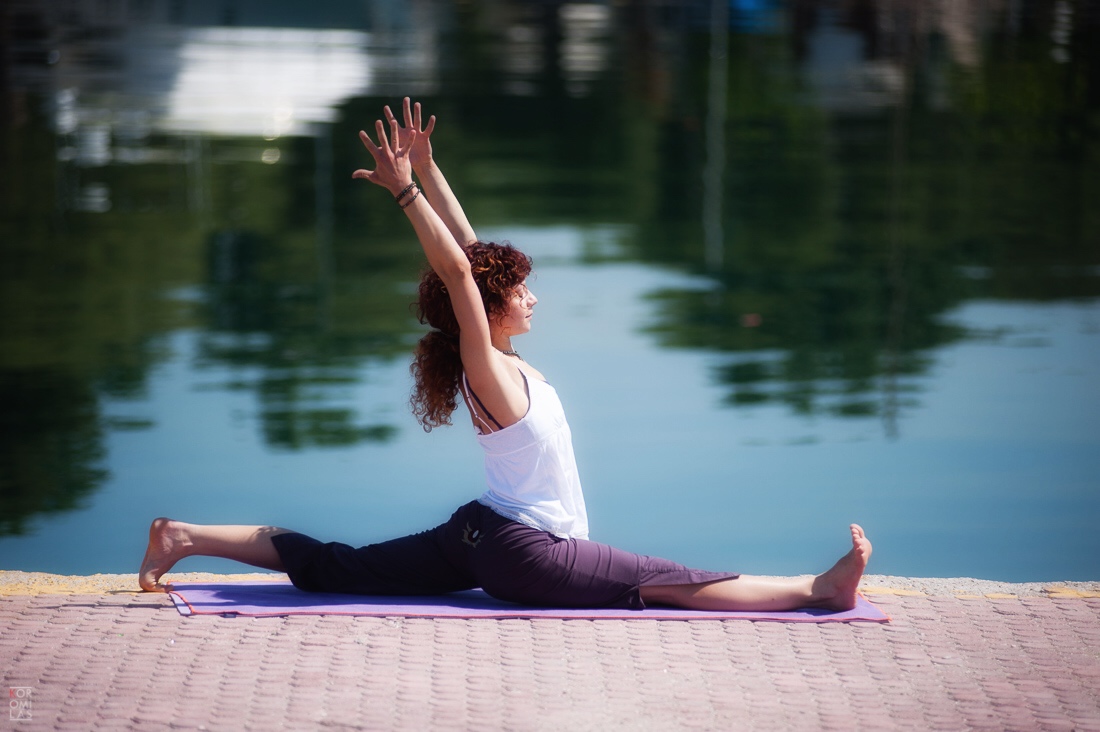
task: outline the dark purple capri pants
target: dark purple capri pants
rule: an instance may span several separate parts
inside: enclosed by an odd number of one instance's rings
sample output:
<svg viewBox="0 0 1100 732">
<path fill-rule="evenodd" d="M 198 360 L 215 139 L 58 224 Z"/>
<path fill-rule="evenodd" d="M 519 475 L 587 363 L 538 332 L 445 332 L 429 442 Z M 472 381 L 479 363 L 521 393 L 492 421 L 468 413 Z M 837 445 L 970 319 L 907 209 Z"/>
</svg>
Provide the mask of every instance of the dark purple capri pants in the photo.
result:
<svg viewBox="0 0 1100 732">
<path fill-rule="evenodd" d="M 445 524 L 424 532 L 359 548 L 336 542 L 324 543 L 299 533 L 285 533 L 271 538 L 293 585 L 307 591 L 375 595 L 434 595 L 480 587 L 495 598 L 527 605 L 584 608 L 611 608 L 644 609 L 639 587 L 700 583 L 739 577 L 734 573 L 694 570 L 664 559 L 630 553 L 593 541 L 560 538 L 503 517 L 475 501 L 460 507 Z"/>
</svg>

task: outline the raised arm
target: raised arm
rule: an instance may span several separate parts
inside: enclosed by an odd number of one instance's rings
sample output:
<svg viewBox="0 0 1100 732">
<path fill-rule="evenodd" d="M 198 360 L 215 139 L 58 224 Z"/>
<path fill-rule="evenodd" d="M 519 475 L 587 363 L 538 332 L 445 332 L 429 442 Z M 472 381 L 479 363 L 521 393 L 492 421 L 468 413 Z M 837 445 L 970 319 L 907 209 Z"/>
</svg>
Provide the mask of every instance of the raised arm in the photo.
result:
<svg viewBox="0 0 1100 732">
<path fill-rule="evenodd" d="M 420 103 L 410 104 L 410 97 L 404 97 L 403 104 L 404 129 L 397 125 L 399 145 L 403 143 L 403 137 L 411 131 L 417 132 L 410 148 L 409 159 L 423 192 L 440 218 L 458 243 L 464 245 L 476 241 L 476 236 L 460 204 L 439 167 L 434 161 L 430 137 L 435 128 L 436 118 L 433 114 L 429 119 L 426 128 L 422 124 L 422 111 Z M 383 109 L 392 130 L 396 119 L 388 105 Z"/>
<path fill-rule="evenodd" d="M 365 131 L 359 131 L 360 139 L 375 160 L 374 171 L 355 170 L 353 178 L 365 179 L 387 189 L 404 211 L 412 224 L 430 265 L 447 285 L 458 284 L 469 272 L 468 259 L 434 209 L 420 193 L 413 181 L 409 153 L 416 140 L 416 130 L 407 131 L 402 136 L 402 144 L 398 142 L 399 126 L 392 116 L 390 122 L 392 142 L 387 136 L 382 120 L 377 120 L 374 127 L 380 143 L 376 146 Z"/>
<path fill-rule="evenodd" d="M 415 146 L 419 131 L 415 127 L 402 130 L 393 115 L 389 115 L 390 137 L 380 119 L 374 127 L 379 144 L 375 145 L 366 132 L 360 131 L 360 138 L 375 162 L 375 170 L 356 170 L 352 177 L 368 180 L 390 191 L 412 224 L 430 265 L 446 286 L 460 330 L 460 350 L 463 367 L 476 393 L 502 424 L 514 423 L 524 416 L 528 408 L 528 401 L 521 374 L 492 345 L 489 320 L 466 254 L 434 208 L 413 184 L 410 151 Z"/>
</svg>

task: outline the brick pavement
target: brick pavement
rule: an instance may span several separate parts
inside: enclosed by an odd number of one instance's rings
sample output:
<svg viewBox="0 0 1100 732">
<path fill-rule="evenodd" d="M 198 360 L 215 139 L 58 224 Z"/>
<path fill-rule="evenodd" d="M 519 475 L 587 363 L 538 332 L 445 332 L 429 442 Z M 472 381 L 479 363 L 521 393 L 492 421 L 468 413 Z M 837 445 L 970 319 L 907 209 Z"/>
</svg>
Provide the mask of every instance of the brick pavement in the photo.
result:
<svg viewBox="0 0 1100 732">
<path fill-rule="evenodd" d="M 892 624 L 805 625 L 732 621 L 717 622 L 378 619 L 336 616 L 273 618 L 181 617 L 163 594 L 103 593 L 0 596 L 0 659 L 4 686 L 32 688 L 31 721 L 0 720 L 0 730 L 182 729 L 550 730 L 640 730 L 985 729 L 1100 731 L 1100 599 L 985 598 L 874 596 L 893 618 Z"/>
</svg>

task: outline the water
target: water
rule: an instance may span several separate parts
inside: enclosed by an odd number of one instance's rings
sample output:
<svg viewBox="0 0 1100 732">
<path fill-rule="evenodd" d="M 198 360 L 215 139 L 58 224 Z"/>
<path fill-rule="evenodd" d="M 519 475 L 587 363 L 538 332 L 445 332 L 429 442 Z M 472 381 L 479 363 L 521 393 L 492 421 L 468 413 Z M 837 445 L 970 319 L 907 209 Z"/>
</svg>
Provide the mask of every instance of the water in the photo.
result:
<svg viewBox="0 0 1100 732">
<path fill-rule="evenodd" d="M 875 573 L 1030 580 L 1100 577 L 1100 270 L 1095 81 L 1096 22 L 1078 5 L 1034 3 L 927 19 L 887 3 L 867 17 L 802 5 L 543 5 L 492 14 L 476 3 L 320 4 L 307 19 L 278 10 L 190 2 L 180 15 L 63 16 L 48 4 L 13 4 L 10 27 L 18 51 L 4 95 L 0 292 L 6 316 L 0 327 L 0 567 L 69 573 L 134 571 L 151 517 L 168 514 L 202 522 L 273 523 L 356 544 L 431 526 L 481 490 L 480 456 L 468 424 L 424 434 L 408 413 L 408 353 L 420 331 L 407 306 L 422 261 L 405 223 L 381 191 L 348 179 L 367 160 L 354 134 L 403 92 L 417 94 L 440 119 L 435 152 L 482 238 L 508 238 L 536 257 L 536 329 L 516 347 L 556 385 L 569 413 L 596 539 L 708 568 L 774 573 L 814 572 L 844 549 L 846 522 L 860 520 L 876 540 Z M 189 560 L 181 569 L 230 569 L 219 560 Z"/>
</svg>

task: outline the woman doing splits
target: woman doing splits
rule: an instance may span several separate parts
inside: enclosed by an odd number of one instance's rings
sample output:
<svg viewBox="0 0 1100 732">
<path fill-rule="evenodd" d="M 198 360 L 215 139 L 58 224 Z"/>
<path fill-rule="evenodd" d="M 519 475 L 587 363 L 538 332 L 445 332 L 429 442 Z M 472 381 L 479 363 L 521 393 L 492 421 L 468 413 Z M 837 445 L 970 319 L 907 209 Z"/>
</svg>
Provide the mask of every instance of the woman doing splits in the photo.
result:
<svg viewBox="0 0 1100 732">
<path fill-rule="evenodd" d="M 358 170 L 352 175 L 387 189 L 412 225 L 430 266 L 419 284 L 418 317 L 433 328 L 418 344 L 412 369 L 416 381 L 412 407 L 425 430 L 448 424 L 461 395 L 485 454 L 486 489 L 480 498 L 458 508 L 447 522 L 428 531 L 358 548 L 340 543 L 326 543 L 280 527 L 236 525 L 195 525 L 165 518 L 154 519 L 138 582 L 145 591 L 167 590 L 161 579 L 181 558 L 198 555 L 221 557 L 288 574 L 294 585 L 307 591 L 384 595 L 432 595 L 479 587 L 498 599 L 539 606 L 642 609 L 651 604 L 703 610 L 766 611 L 816 607 L 844 610 L 854 607 L 859 583 L 872 549 L 861 527 L 850 525 L 852 549 L 823 575 L 775 578 L 696 570 L 667 560 L 634 554 L 589 540 L 588 520 L 569 430 L 559 397 L 543 375 L 514 350 L 512 339 L 530 331 L 533 309 L 538 301 L 526 284 L 532 260 L 510 245 L 478 241 L 462 209 L 433 157 L 430 140 L 436 121 L 433 115 L 423 127 L 420 105 L 404 99 L 402 125 L 388 108 L 375 126 L 376 143 L 363 131 L 359 137 L 374 161 L 374 170 Z"/>
</svg>

